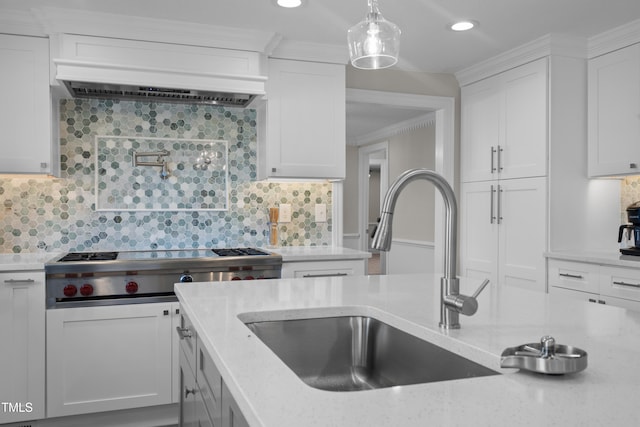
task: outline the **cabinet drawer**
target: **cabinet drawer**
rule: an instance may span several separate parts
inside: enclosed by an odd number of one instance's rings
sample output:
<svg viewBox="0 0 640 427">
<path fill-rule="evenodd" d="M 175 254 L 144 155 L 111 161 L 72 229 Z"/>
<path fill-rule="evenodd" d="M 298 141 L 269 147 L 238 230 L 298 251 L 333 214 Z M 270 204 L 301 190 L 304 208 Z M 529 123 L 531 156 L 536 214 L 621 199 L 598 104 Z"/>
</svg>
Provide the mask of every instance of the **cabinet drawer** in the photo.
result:
<svg viewBox="0 0 640 427">
<path fill-rule="evenodd" d="M 553 260 L 549 260 L 548 265 L 548 280 L 549 288 L 554 287 L 569 289 L 597 294 L 599 291 L 599 274 L 600 268 L 598 265 L 585 263 Z"/>
<path fill-rule="evenodd" d="M 201 397 L 214 426 L 220 425 L 221 415 L 221 399 L 222 389 L 221 382 L 222 382 L 220 374 L 208 353 L 201 345 L 198 345 L 197 354 L 197 363 L 198 369 L 196 375 Z"/>
<path fill-rule="evenodd" d="M 355 275 L 364 275 L 365 267 L 365 263 L 363 259 L 357 260 L 327 261 L 291 262 L 284 262 L 282 268 L 282 278 L 307 278 L 330 277 L 335 277 Z"/>
<path fill-rule="evenodd" d="M 640 270 L 635 269 L 602 266 L 600 272 L 601 276 L 600 287 L 600 294 L 629 300 L 640 301 Z"/>
<path fill-rule="evenodd" d="M 176 331 L 180 339 L 180 347 L 185 354 L 185 358 L 191 368 L 195 373 L 196 361 L 196 341 L 197 339 L 195 330 L 191 322 L 181 307 L 180 312 L 180 321 L 179 326 L 176 327 Z"/>
</svg>

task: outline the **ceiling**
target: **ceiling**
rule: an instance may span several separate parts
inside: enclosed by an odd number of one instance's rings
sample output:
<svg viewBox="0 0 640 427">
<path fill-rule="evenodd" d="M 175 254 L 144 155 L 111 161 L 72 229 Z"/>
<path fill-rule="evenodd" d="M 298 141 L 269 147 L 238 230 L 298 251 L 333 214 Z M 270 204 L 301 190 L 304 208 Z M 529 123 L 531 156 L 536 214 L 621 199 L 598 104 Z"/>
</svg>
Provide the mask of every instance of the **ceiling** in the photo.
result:
<svg viewBox="0 0 640 427">
<path fill-rule="evenodd" d="M 397 24 L 402 32 L 398 69 L 440 73 L 454 73 L 486 59 L 550 33 L 557 33 L 588 37 L 640 18 L 640 0 L 538 0 L 534 1 L 494 0 L 378 0 L 380 9 L 385 18 Z M 295 9 L 278 8 L 272 0 L 56 0 L 55 7 L 125 14 L 131 16 L 165 19 L 229 27 L 263 30 L 280 34 L 284 40 L 305 41 L 344 46 L 346 58 L 346 30 L 364 18 L 367 6 L 366 0 L 306 0 L 302 7 Z M 50 0 L 2 0 L 2 8 L 25 10 L 53 5 Z M 466 33 L 457 33 L 447 29 L 446 24 L 462 18 L 479 21 L 478 28 Z M 352 123 L 354 127 L 350 132 L 365 125 Z M 382 114 L 400 114 L 401 110 Z M 371 123 L 381 122 L 379 116 Z M 416 113 L 406 112 L 410 116 Z"/>
</svg>

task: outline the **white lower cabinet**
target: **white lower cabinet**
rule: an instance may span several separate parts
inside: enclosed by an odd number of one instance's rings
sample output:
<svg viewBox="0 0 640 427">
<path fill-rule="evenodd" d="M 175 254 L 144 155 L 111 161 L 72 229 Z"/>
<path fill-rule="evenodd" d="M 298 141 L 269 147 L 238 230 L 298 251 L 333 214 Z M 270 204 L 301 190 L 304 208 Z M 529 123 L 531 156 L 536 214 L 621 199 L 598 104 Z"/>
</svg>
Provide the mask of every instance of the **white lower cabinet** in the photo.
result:
<svg viewBox="0 0 640 427">
<path fill-rule="evenodd" d="M 543 255 L 546 249 L 546 178 L 528 178 L 467 183 L 462 185 L 461 198 L 462 211 L 460 220 L 461 258 L 461 275 L 471 277 L 487 278 L 501 286 L 512 286 L 541 291 L 545 291 L 545 261 Z"/>
<path fill-rule="evenodd" d="M 172 329 L 178 303 L 152 303 L 47 310 L 47 417 L 55 417 L 166 404 L 177 398 L 173 388 L 175 346 L 178 341 Z"/>
<path fill-rule="evenodd" d="M 45 279 L 43 271 L 0 272 L 0 343 L 0 399 L 2 403 L 0 410 L 0 424 L 39 419 L 45 416 L 45 396 L 44 392 L 45 370 Z"/>
<path fill-rule="evenodd" d="M 233 398 L 226 385 L 223 381 L 222 384 L 222 427 L 249 427 L 248 423 L 242 414 L 237 404 Z"/>
<path fill-rule="evenodd" d="M 301 278 L 334 277 L 357 275 L 365 275 L 365 259 L 356 259 L 355 260 L 321 261 L 283 262 L 282 269 L 282 278 Z"/>
<path fill-rule="evenodd" d="M 180 338 L 180 427 L 202 426 L 213 427 L 249 427 L 213 361 L 201 342 L 189 319 L 185 314 L 181 314 L 180 326 L 177 333 Z"/>
<path fill-rule="evenodd" d="M 549 259 L 548 264 L 548 277 L 549 293 L 566 295 L 590 302 L 615 306 L 640 311 L 640 270 L 637 269 L 580 262 Z"/>
</svg>

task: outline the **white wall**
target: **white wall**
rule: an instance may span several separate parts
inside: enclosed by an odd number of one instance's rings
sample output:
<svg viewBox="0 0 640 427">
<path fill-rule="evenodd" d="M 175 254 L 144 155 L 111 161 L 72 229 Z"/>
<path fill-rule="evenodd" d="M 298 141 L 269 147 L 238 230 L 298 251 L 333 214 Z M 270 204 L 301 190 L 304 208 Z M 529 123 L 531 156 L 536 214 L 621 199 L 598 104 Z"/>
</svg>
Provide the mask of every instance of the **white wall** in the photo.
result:
<svg viewBox="0 0 640 427">
<path fill-rule="evenodd" d="M 409 184 L 398 197 L 393 223 L 394 239 L 404 239 L 416 241 L 434 242 L 434 204 L 436 191 L 432 183 L 420 180 Z M 393 182 L 400 174 L 409 169 L 420 168 L 435 169 L 435 126 L 432 124 L 428 126 L 397 135 L 389 140 L 389 183 Z"/>
</svg>

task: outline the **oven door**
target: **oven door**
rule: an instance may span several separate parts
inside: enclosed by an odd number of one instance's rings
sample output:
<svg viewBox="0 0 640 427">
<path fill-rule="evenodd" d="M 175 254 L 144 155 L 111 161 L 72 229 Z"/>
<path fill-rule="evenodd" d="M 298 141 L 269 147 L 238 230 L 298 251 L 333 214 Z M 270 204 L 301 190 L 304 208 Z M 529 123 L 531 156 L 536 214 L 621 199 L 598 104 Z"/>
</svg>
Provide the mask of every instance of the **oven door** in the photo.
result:
<svg viewBox="0 0 640 427">
<path fill-rule="evenodd" d="M 175 366 L 173 359 L 177 352 L 172 348 L 178 344 L 173 338 L 172 329 L 178 303 L 157 303 L 52 309 L 47 310 L 47 417 L 55 417 L 132 408 L 172 403 L 176 396 L 172 391 Z"/>
</svg>

